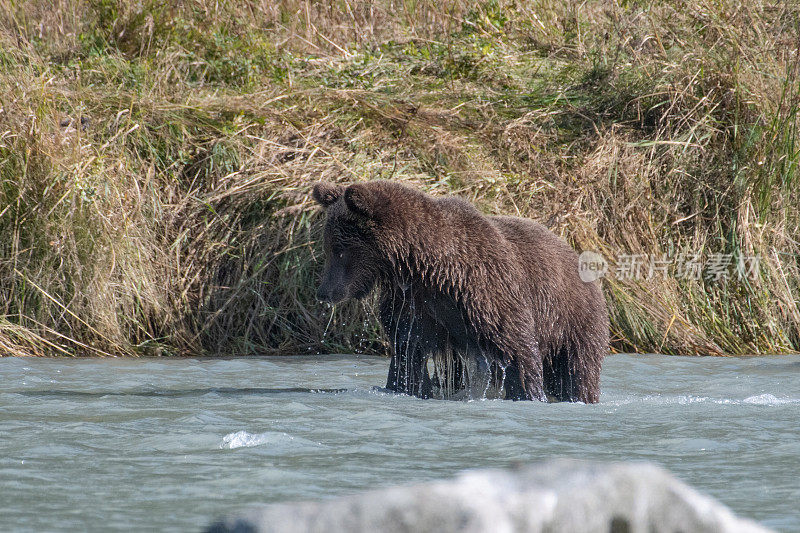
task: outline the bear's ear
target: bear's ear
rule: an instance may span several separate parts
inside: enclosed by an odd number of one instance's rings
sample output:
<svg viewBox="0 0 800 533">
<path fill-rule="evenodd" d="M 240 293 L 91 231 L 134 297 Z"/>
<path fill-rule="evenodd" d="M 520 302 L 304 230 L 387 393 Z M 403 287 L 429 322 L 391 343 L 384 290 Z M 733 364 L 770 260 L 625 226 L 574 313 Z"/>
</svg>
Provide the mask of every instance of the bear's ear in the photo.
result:
<svg viewBox="0 0 800 533">
<path fill-rule="evenodd" d="M 376 218 L 385 202 L 385 198 L 381 191 L 375 187 L 371 187 L 366 183 L 359 183 L 347 187 L 344 192 L 344 199 L 347 206 L 350 210 L 367 218 L 372 219 Z"/>
<path fill-rule="evenodd" d="M 327 208 L 338 200 L 345 188 L 341 185 L 327 182 L 319 182 L 313 186 L 312 196 L 315 201 L 323 207 Z"/>
</svg>

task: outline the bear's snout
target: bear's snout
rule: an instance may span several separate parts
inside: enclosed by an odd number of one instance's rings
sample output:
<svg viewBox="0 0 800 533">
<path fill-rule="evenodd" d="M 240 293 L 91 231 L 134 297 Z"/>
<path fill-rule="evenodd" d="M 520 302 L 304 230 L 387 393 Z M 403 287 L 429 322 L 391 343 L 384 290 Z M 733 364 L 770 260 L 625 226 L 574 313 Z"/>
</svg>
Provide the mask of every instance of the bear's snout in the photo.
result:
<svg viewBox="0 0 800 533">
<path fill-rule="evenodd" d="M 316 293 L 316 297 L 318 301 L 326 303 L 330 303 L 329 300 L 329 295 L 327 290 L 324 286 L 320 286 L 317 291 Z"/>
<path fill-rule="evenodd" d="M 318 300 L 325 303 L 334 304 L 344 300 L 346 296 L 343 290 L 331 287 L 323 283 L 318 289 L 316 295 Z"/>
</svg>

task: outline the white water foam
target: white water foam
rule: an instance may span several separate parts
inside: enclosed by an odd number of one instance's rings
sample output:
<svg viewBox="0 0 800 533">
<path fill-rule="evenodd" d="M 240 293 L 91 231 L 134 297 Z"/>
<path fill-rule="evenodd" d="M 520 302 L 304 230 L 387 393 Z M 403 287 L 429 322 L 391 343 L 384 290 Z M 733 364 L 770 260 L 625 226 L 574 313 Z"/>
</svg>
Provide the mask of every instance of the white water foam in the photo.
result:
<svg viewBox="0 0 800 533">
<path fill-rule="evenodd" d="M 800 403 L 800 399 L 794 398 L 780 398 L 768 393 L 751 396 L 742 399 L 720 398 L 714 398 L 703 396 L 694 396 L 690 395 L 680 396 L 648 395 L 641 397 L 633 397 L 606 402 L 605 405 L 618 406 L 627 405 L 641 402 L 665 405 L 684 405 L 710 403 L 721 405 L 748 405 L 775 406 Z"/>
<path fill-rule="evenodd" d="M 222 448 L 234 449 L 244 447 L 252 447 L 270 443 L 274 443 L 277 439 L 294 439 L 286 433 L 267 432 L 258 434 L 252 434 L 245 431 L 237 431 L 239 432 L 229 433 L 223 437 L 223 443 L 219 446 Z"/>
<path fill-rule="evenodd" d="M 798 399 L 783 398 L 779 398 L 771 394 L 762 394 L 745 398 L 741 403 L 755 405 L 782 405 L 800 402 Z"/>
</svg>

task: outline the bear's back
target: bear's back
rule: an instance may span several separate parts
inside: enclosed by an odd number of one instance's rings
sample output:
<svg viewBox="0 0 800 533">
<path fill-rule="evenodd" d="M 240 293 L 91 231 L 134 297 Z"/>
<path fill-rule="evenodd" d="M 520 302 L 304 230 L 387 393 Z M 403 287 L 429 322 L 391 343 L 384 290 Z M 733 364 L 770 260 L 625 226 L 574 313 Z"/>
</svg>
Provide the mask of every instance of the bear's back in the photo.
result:
<svg viewBox="0 0 800 533">
<path fill-rule="evenodd" d="M 530 269 L 549 273 L 551 276 L 557 270 L 566 269 L 571 270 L 574 265 L 574 275 L 578 275 L 578 257 L 576 252 L 564 241 L 542 224 L 526 218 L 501 215 L 487 217 L 506 239 L 513 244 L 520 257 Z"/>
<path fill-rule="evenodd" d="M 597 282 L 586 283 L 580 279 L 578 254 L 572 247 L 542 224 L 524 218 L 508 216 L 490 216 L 489 218 L 502 234 L 514 247 L 526 273 L 529 288 L 535 300 L 550 302 L 547 307 L 548 317 L 541 317 L 544 322 L 568 328 L 591 323 L 603 324 L 607 321 L 607 313 L 604 296 Z"/>
</svg>

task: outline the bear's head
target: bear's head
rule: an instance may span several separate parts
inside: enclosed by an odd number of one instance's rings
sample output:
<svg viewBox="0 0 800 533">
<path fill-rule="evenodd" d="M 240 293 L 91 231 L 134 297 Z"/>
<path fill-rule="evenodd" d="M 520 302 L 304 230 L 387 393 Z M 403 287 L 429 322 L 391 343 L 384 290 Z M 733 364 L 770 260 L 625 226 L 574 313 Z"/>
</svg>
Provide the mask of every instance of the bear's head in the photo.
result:
<svg viewBox="0 0 800 533">
<path fill-rule="evenodd" d="M 382 273 L 387 272 L 387 264 L 376 237 L 381 221 L 381 212 L 390 199 L 379 183 L 361 183 L 348 186 L 322 182 L 314 186 L 312 195 L 315 201 L 326 210 L 327 218 L 324 233 L 325 268 L 321 284 L 317 292 L 317 298 L 328 303 L 337 303 L 347 299 L 360 299 L 366 297 L 375 286 Z"/>
</svg>

